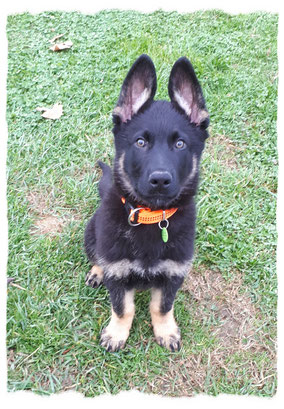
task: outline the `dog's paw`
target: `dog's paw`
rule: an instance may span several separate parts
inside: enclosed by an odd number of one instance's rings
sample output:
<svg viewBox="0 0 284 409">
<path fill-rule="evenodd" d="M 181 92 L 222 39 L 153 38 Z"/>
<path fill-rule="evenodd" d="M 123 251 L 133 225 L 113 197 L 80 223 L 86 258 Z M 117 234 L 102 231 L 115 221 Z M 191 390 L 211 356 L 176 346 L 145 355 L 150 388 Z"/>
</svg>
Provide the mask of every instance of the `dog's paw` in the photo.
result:
<svg viewBox="0 0 284 409">
<path fill-rule="evenodd" d="M 161 347 L 164 347 L 168 349 L 173 352 L 176 351 L 180 350 L 181 344 L 181 338 L 180 331 L 178 327 L 172 328 L 165 328 L 164 326 L 160 326 L 160 327 L 154 329 L 154 330 L 156 341 Z"/>
<path fill-rule="evenodd" d="M 85 284 L 93 288 L 95 288 L 99 286 L 102 282 L 103 278 L 103 270 L 99 267 L 100 266 L 94 265 L 90 271 L 86 274 L 85 280 Z"/>
<path fill-rule="evenodd" d="M 100 345 L 104 347 L 108 352 L 114 352 L 124 348 L 127 339 L 130 332 L 126 330 L 117 325 L 112 325 L 110 324 L 102 331 L 100 341 Z"/>
</svg>

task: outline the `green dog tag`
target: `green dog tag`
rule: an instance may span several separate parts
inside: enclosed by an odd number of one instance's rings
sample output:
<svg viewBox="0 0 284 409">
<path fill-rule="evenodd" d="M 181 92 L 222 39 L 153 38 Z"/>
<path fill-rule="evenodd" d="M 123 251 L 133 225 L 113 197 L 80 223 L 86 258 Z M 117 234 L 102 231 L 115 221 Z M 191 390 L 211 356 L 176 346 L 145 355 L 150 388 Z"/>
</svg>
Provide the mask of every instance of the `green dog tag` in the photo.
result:
<svg viewBox="0 0 284 409">
<path fill-rule="evenodd" d="M 163 242 L 165 242 L 165 244 L 168 240 L 168 232 L 166 227 L 163 227 L 161 230 L 161 234 Z"/>
</svg>

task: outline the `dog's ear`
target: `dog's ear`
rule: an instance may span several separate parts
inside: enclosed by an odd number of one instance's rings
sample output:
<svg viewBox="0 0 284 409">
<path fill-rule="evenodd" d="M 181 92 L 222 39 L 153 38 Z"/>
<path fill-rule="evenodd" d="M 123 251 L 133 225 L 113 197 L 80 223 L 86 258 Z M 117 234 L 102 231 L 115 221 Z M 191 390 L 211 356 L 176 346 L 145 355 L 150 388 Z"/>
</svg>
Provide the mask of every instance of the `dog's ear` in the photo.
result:
<svg viewBox="0 0 284 409">
<path fill-rule="evenodd" d="M 147 101 L 152 100 L 155 94 L 157 86 L 156 71 L 153 62 L 147 55 L 143 54 L 135 61 L 128 73 L 123 83 L 118 101 L 113 113 L 114 122 L 126 122 L 134 116 Z"/>
<path fill-rule="evenodd" d="M 205 103 L 201 87 L 199 83 L 192 65 L 186 57 L 182 57 L 177 60 L 172 69 L 169 79 L 168 89 L 169 95 L 174 106 L 186 114 L 192 123 L 203 128 L 207 128 L 209 124 L 209 115 Z"/>
</svg>

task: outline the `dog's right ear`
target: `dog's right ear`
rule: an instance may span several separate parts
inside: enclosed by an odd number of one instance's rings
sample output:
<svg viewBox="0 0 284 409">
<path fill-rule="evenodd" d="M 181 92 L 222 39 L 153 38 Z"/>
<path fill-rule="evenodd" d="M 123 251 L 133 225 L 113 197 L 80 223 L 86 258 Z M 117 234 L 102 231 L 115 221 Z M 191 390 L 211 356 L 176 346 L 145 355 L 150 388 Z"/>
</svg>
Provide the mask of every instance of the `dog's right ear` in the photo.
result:
<svg viewBox="0 0 284 409">
<path fill-rule="evenodd" d="M 128 73 L 123 83 L 118 101 L 113 113 L 113 117 L 114 123 L 126 122 L 132 118 L 142 107 L 148 101 L 153 99 L 156 91 L 157 85 L 156 73 L 154 65 L 151 59 L 143 53 L 134 63 Z"/>
</svg>

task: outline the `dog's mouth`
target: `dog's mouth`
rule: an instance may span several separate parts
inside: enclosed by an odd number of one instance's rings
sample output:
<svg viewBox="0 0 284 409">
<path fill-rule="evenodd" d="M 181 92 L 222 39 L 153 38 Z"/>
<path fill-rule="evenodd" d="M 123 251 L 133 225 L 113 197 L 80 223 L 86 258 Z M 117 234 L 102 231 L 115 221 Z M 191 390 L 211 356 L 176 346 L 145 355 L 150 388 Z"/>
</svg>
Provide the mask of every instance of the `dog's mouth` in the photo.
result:
<svg viewBox="0 0 284 409">
<path fill-rule="evenodd" d="M 148 195 L 143 195 L 139 192 L 137 190 L 137 197 L 139 197 L 139 203 L 144 206 L 148 207 L 152 210 L 165 209 L 172 207 L 172 203 L 177 199 L 178 195 L 171 195 L 171 196 L 163 194 L 158 192 L 154 194 Z"/>
</svg>

